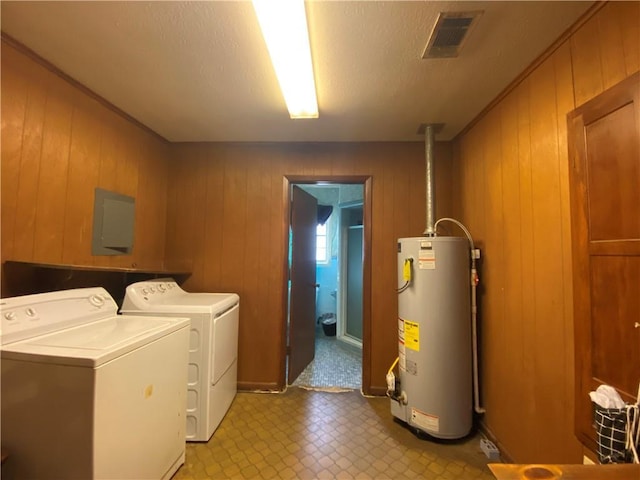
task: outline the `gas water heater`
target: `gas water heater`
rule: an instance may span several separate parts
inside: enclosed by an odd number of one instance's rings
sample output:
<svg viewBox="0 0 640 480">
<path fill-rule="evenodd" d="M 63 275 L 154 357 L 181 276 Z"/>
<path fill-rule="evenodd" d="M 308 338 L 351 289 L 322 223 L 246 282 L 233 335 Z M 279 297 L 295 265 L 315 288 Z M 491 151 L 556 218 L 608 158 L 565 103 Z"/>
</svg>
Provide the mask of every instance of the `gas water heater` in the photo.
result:
<svg viewBox="0 0 640 480">
<path fill-rule="evenodd" d="M 434 237 L 399 238 L 398 243 L 398 365 L 399 378 L 394 379 L 390 369 L 392 387 L 390 391 L 392 415 L 405 422 L 411 427 L 434 437 L 442 439 L 456 439 L 464 437 L 471 431 L 473 420 L 472 346 L 470 260 L 471 251 L 466 237 Z"/>
</svg>

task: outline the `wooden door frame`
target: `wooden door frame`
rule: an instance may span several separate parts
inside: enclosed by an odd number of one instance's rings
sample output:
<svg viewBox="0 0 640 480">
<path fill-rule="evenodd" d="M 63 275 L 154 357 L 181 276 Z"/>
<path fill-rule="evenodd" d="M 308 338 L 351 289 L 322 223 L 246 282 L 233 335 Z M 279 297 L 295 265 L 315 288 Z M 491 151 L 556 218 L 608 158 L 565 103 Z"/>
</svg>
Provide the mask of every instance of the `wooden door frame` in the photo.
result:
<svg viewBox="0 0 640 480">
<path fill-rule="evenodd" d="M 286 388 L 287 336 L 287 330 L 286 326 L 288 307 L 287 282 L 288 284 L 289 232 L 291 209 L 290 190 L 292 184 L 362 184 L 364 189 L 363 210 L 363 291 L 363 335 L 362 358 L 362 393 L 371 395 L 371 301 L 372 241 L 371 225 L 372 215 L 372 177 L 368 175 L 283 175 L 283 214 L 282 221 L 283 243 L 283 281 L 282 304 L 283 308 L 280 367 L 279 384 L 281 389 Z"/>
</svg>

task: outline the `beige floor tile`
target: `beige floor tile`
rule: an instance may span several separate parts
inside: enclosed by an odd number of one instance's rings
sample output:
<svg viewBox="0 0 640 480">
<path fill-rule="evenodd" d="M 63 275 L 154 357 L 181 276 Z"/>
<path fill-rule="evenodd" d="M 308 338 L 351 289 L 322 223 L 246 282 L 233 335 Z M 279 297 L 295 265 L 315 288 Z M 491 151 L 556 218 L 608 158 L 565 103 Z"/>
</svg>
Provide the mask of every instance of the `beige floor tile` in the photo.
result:
<svg viewBox="0 0 640 480">
<path fill-rule="evenodd" d="M 329 393 L 290 387 L 285 393 L 276 394 L 239 393 L 222 423 L 208 443 L 188 443 L 185 464 L 174 476 L 175 480 L 208 478 L 212 480 L 257 478 L 266 479 L 407 479 L 411 478 L 430 479 L 489 480 L 493 478 L 486 465 L 488 461 L 479 448 L 479 439 L 474 437 L 454 442 L 439 442 L 419 439 L 401 423 L 394 420 L 389 411 L 389 401 L 385 398 L 365 398 L 359 392 Z"/>
</svg>

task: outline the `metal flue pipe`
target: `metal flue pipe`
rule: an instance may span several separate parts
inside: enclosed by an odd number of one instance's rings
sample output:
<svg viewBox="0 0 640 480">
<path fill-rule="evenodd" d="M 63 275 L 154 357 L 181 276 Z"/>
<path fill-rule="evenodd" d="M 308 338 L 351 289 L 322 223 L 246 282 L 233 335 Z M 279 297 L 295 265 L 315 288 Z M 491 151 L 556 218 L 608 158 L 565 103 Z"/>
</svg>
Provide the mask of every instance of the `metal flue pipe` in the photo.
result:
<svg viewBox="0 0 640 480">
<path fill-rule="evenodd" d="M 423 234 L 431 237 L 436 235 L 435 224 L 435 184 L 434 161 L 434 126 L 427 124 L 425 127 L 425 162 L 426 160 L 425 171 L 426 199 L 426 228 Z"/>
</svg>

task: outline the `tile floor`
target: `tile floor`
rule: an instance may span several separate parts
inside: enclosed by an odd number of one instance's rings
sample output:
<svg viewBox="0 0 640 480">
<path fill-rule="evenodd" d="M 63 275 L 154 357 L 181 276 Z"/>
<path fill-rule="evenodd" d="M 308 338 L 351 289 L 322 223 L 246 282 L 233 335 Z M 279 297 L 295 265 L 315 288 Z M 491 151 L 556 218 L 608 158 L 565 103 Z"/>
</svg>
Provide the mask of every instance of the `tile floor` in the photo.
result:
<svg viewBox="0 0 640 480">
<path fill-rule="evenodd" d="M 239 393 L 226 416 L 208 443 L 187 443 L 186 462 L 175 475 L 173 479 L 356 479 L 454 479 L 465 480 L 494 478 L 486 467 L 487 460 L 479 447 L 479 438 L 475 437 L 455 443 L 439 443 L 420 439 L 393 418 L 389 411 L 389 401 L 385 397 L 365 398 L 357 391 L 334 393 L 312 391 L 290 386 L 287 391 L 279 394 Z"/>
<path fill-rule="evenodd" d="M 360 390 L 362 381 L 361 350 L 333 337 L 325 336 L 320 327 L 316 332 L 315 349 L 315 356 L 313 360 L 293 383 L 294 386 L 301 386 L 319 388 L 325 388 L 329 387 Z"/>
</svg>

